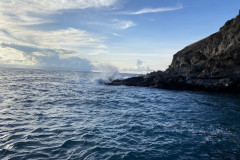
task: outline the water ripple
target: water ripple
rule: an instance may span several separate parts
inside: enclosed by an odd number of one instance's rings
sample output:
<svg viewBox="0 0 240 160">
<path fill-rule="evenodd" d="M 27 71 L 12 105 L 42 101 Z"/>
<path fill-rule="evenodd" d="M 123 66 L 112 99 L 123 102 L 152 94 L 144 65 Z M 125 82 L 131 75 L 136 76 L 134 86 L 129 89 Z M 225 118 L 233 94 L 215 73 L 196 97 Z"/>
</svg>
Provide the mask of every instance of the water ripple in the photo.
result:
<svg viewBox="0 0 240 160">
<path fill-rule="evenodd" d="M 225 159 L 229 159 L 236 160 L 240 159 L 240 99 L 239 95 L 196 92 L 189 92 L 171 91 L 137 87 L 113 86 L 107 86 L 95 84 L 93 80 L 101 75 L 97 73 L 34 70 L 12 69 L 5 69 L 1 68 L 0 74 L 0 159 L 87 159 L 105 159 L 112 160 L 123 159 L 127 160 L 140 159 L 162 159 L 166 160 L 179 159 L 210 159 L 214 160 Z"/>
</svg>

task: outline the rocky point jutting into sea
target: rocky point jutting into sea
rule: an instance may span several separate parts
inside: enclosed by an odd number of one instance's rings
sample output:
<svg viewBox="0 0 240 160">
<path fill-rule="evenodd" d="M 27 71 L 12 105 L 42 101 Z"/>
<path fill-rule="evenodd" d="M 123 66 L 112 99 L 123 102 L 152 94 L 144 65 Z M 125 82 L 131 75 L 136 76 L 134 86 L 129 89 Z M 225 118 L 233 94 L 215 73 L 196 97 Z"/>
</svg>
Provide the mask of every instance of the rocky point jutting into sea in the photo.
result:
<svg viewBox="0 0 240 160">
<path fill-rule="evenodd" d="M 174 55 L 172 62 L 168 69 L 165 71 L 161 71 L 153 72 L 144 76 L 134 77 L 122 80 L 115 80 L 107 85 L 117 85 L 138 86 L 151 87 L 163 89 L 190 90 L 214 91 L 229 92 L 236 92 L 240 93 L 240 11 L 237 17 L 226 22 L 224 26 L 217 32 L 208 37 L 186 47 Z"/>
</svg>

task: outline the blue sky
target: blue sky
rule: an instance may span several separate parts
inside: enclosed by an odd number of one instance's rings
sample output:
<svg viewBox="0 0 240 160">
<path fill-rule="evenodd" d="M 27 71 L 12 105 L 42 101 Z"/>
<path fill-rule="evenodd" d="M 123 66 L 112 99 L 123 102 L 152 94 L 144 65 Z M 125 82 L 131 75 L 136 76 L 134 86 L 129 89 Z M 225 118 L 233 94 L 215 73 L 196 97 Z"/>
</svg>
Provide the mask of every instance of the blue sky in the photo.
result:
<svg viewBox="0 0 240 160">
<path fill-rule="evenodd" d="M 228 20 L 233 18 L 239 13 L 240 5 L 240 0 L 131 0 L 30 0 L 1 0 L 0 5 L 0 65 L 9 67 L 43 68 L 83 70 L 85 71 L 105 69 L 108 66 L 116 66 L 120 72 L 148 72 L 152 70 L 165 70 L 171 62 L 173 54 L 190 44 L 218 31 L 221 26 Z"/>
</svg>

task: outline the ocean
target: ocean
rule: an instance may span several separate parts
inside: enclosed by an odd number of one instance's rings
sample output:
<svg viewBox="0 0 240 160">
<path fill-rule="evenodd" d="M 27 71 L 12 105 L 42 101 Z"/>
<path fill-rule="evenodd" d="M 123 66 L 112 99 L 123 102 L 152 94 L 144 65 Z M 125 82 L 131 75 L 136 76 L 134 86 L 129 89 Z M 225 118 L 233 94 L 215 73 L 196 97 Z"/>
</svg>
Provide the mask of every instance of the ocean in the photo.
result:
<svg viewBox="0 0 240 160">
<path fill-rule="evenodd" d="M 185 91 L 163 90 L 151 88 L 119 86 L 107 86 L 100 83 L 106 79 L 106 74 L 89 72 L 60 71 L 0 68 L 0 159 L 12 159 L 19 160 L 31 159 L 38 160 L 47 159 L 106 160 L 116 160 L 120 159 L 129 160 L 195 160 L 219 160 L 224 159 L 240 160 L 240 95 L 236 94 L 197 92 Z M 126 77 L 131 75 L 122 74 L 118 77 Z"/>
</svg>

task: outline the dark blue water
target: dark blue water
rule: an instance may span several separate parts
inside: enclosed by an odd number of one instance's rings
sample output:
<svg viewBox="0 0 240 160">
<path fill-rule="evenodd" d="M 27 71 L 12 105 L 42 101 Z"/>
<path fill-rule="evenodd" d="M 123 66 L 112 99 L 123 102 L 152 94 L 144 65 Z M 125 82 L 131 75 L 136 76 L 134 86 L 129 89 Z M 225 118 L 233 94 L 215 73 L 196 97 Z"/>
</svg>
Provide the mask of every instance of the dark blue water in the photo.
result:
<svg viewBox="0 0 240 160">
<path fill-rule="evenodd" d="M 112 86 L 100 85 L 94 80 L 103 75 L 96 73 L 34 70 L 12 69 L 0 69 L 0 159 L 101 159 L 124 159 L 128 160 L 155 159 L 171 160 L 178 159 L 182 160 L 193 159 L 211 159 L 215 160 L 224 159 L 231 159 L 235 160 L 240 159 L 240 95 L 181 91 L 172 91 L 138 87 Z"/>
</svg>

